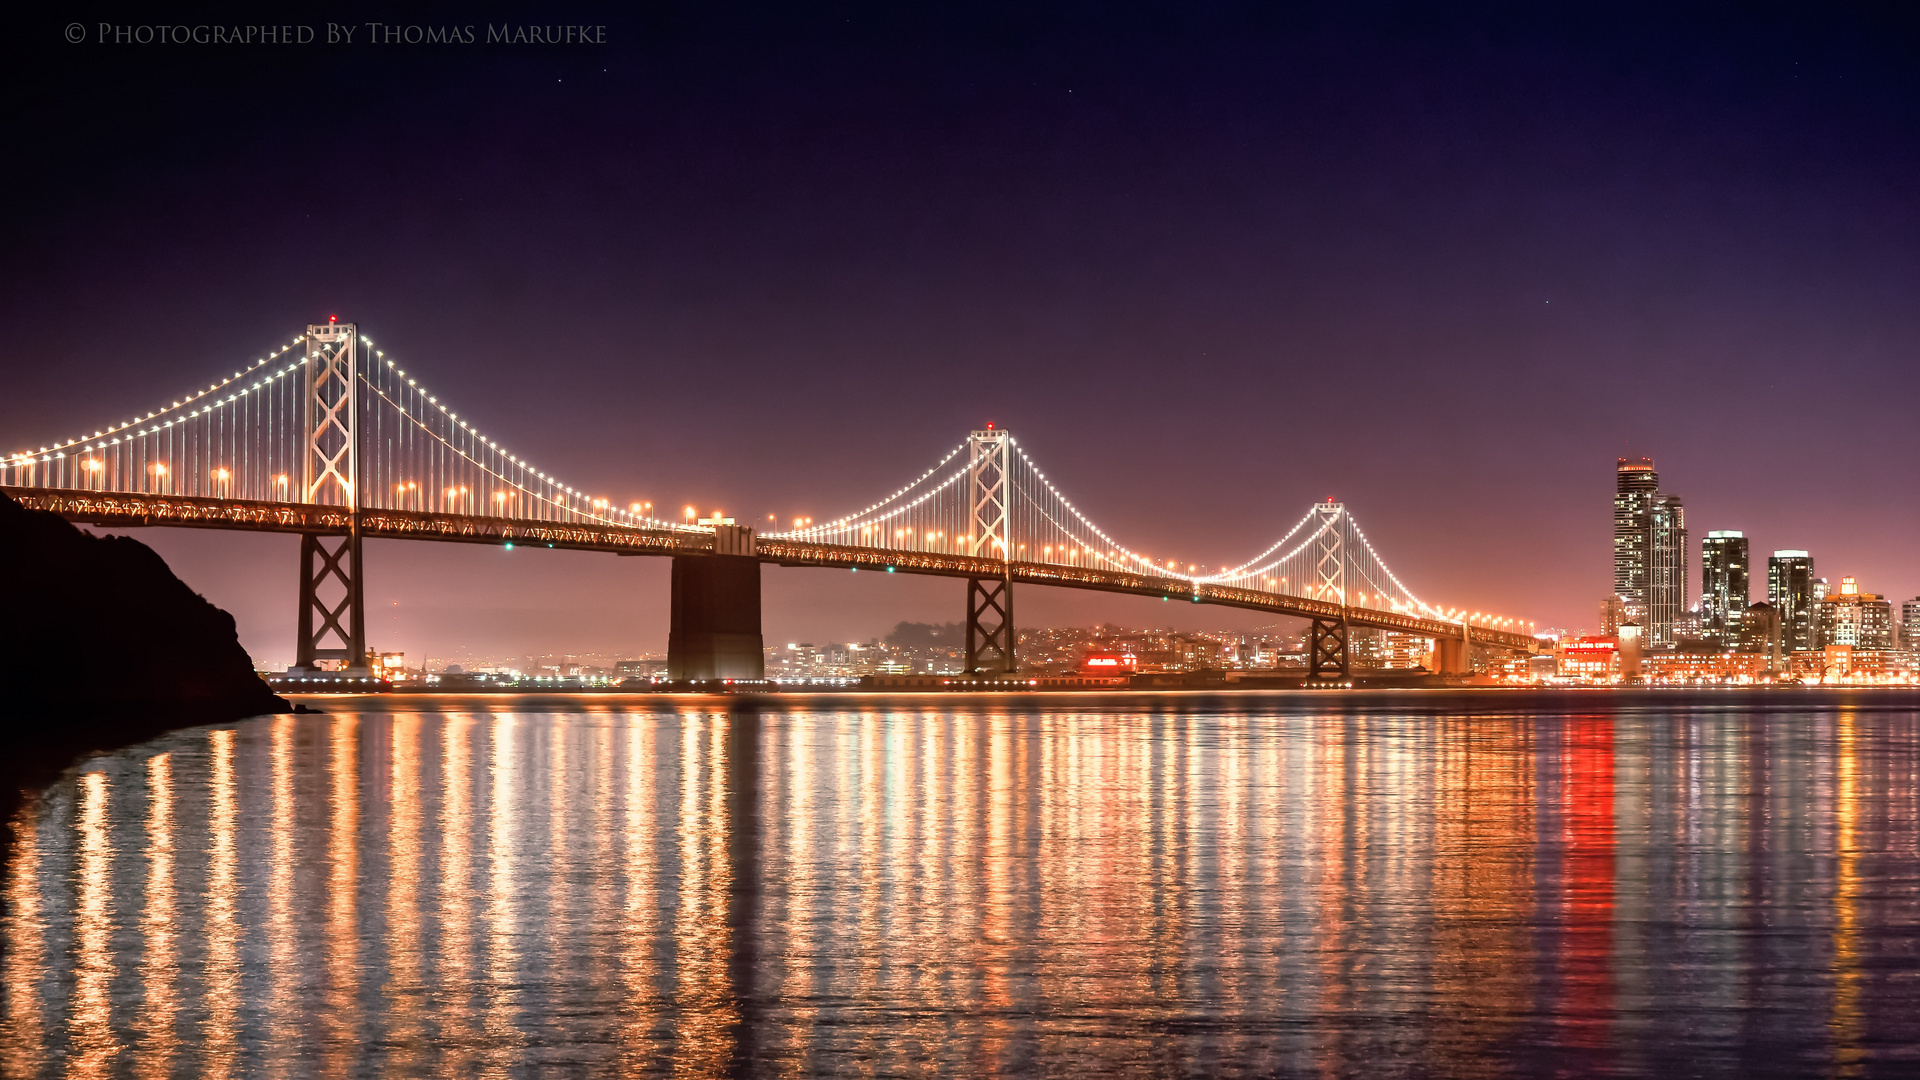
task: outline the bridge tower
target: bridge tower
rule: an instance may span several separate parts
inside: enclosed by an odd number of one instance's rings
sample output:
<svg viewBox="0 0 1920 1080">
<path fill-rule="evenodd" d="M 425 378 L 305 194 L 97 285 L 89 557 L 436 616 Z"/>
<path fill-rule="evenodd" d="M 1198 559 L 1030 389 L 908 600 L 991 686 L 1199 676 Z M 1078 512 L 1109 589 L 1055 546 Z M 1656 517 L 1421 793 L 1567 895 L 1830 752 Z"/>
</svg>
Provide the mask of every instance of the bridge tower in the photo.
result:
<svg viewBox="0 0 1920 1080">
<path fill-rule="evenodd" d="M 1346 605 L 1345 579 L 1348 559 L 1346 540 L 1347 523 L 1343 504 L 1330 501 L 1315 505 L 1314 513 L 1318 521 L 1317 530 L 1309 544 L 1314 566 L 1314 577 L 1309 595 L 1313 599 L 1341 604 L 1342 614 L 1336 618 L 1316 618 L 1311 621 L 1308 644 L 1309 679 L 1350 677 L 1349 625 L 1344 613 Z"/>
<path fill-rule="evenodd" d="M 1016 641 L 1011 590 L 1011 561 L 1015 553 L 1010 527 L 1010 472 L 1008 432 L 990 427 L 971 432 L 969 440 L 967 553 L 975 557 L 1001 560 L 1002 572 L 996 577 L 971 577 L 968 581 L 966 669 L 969 674 L 1011 674 L 1017 670 Z"/>
<path fill-rule="evenodd" d="M 358 338 L 356 324 L 331 322 L 307 327 L 300 499 L 306 504 L 345 507 L 350 513 L 346 535 L 303 533 L 301 543 L 301 595 L 296 667 L 311 672 L 322 661 L 340 661 L 340 667 L 363 675 L 366 661 L 362 549 L 358 518 L 359 496 L 358 393 Z"/>
</svg>

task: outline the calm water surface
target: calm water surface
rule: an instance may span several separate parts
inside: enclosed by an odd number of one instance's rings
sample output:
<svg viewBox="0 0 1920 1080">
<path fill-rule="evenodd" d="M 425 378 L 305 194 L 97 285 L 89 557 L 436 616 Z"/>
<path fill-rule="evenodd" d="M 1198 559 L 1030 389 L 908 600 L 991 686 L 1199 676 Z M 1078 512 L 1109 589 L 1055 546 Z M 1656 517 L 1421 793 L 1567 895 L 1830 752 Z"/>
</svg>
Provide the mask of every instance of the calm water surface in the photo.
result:
<svg viewBox="0 0 1920 1080">
<path fill-rule="evenodd" d="M 763 704 L 651 698 L 331 700 L 331 716 L 283 716 L 185 732 L 84 763 L 15 820 L 6 869 L 0 1064 L 9 1076 L 237 1076 L 1121 1073 L 1151 1075 L 1920 1075 L 1920 716 L 1911 697 L 1808 695 L 1769 705 L 1742 698 L 1295 696 L 994 700 L 846 698 Z"/>
</svg>

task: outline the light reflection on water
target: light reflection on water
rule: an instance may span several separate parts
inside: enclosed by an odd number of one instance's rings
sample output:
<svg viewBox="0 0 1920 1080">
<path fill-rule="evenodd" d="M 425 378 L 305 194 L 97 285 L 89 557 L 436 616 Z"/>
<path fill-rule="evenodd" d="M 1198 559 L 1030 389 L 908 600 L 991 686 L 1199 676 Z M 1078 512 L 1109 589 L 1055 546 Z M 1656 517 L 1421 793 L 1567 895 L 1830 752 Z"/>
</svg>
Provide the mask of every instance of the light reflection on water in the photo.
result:
<svg viewBox="0 0 1920 1080">
<path fill-rule="evenodd" d="M 1913 1075 L 1920 1063 L 1920 717 L 1912 710 L 1851 707 L 1748 714 L 1705 699 L 1655 711 L 1462 717 L 1386 711 L 1303 712 L 1299 699 L 1153 700 L 1153 710 L 913 701 L 629 710 L 584 698 L 577 712 L 410 712 L 281 717 L 181 733 L 88 763 L 21 813 L 8 850 L 1 1055 L 7 1075 L 501 1075 L 540 1072 L 734 1074 L 1066 1072 L 1501 1075 Z"/>
</svg>

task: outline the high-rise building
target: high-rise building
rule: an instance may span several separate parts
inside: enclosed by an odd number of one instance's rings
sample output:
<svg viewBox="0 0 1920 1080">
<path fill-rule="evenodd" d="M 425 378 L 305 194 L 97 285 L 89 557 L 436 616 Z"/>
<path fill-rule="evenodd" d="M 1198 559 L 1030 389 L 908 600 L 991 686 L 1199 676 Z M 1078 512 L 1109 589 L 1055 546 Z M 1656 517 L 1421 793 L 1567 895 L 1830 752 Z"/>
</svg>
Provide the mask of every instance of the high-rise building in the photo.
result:
<svg viewBox="0 0 1920 1080">
<path fill-rule="evenodd" d="M 1658 488 L 1658 476 L 1651 458 L 1618 458 L 1614 507 L 1614 549 L 1615 573 L 1614 592 L 1626 605 L 1628 618 L 1642 620 L 1647 618 L 1649 541 L 1649 513 Z"/>
<path fill-rule="evenodd" d="M 1599 614 L 1600 636 L 1612 637 L 1617 635 L 1619 626 L 1630 619 L 1626 611 L 1625 601 L 1620 596 L 1608 596 L 1601 601 Z"/>
<path fill-rule="evenodd" d="M 1670 649 L 1675 643 L 1675 623 L 1687 612 L 1689 555 L 1684 507 L 1678 495 L 1656 494 L 1652 500 L 1648 515 L 1646 610 L 1647 643 L 1650 649 Z"/>
<path fill-rule="evenodd" d="M 1855 577 L 1843 577 L 1839 591 L 1822 599 L 1818 606 L 1819 639 L 1823 645 L 1851 646 L 1857 649 L 1888 650 L 1893 647 L 1892 613 L 1890 602 L 1882 596 L 1859 591 Z"/>
<path fill-rule="evenodd" d="M 1740 623 L 1740 637 L 1736 645 L 1739 652 L 1764 654 L 1768 656 L 1768 670 L 1778 671 L 1783 668 L 1783 652 L 1779 622 L 1775 608 L 1767 602 L 1759 602 L 1749 606 Z"/>
<path fill-rule="evenodd" d="M 1803 550 L 1776 550 L 1768 561 L 1768 600 L 1778 615 L 1783 648 L 1788 651 L 1802 651 L 1816 647 L 1813 619 L 1813 562 L 1808 552 Z"/>
<path fill-rule="evenodd" d="M 1749 604 L 1749 542 L 1740 531 L 1709 531 L 1702 543 L 1702 573 L 1700 609 L 1705 639 L 1724 647 L 1730 647 L 1740 639 L 1740 622 Z"/>
<path fill-rule="evenodd" d="M 1901 609 L 1901 634 L 1903 646 L 1909 650 L 1920 650 L 1920 596 L 1903 602 Z"/>
</svg>

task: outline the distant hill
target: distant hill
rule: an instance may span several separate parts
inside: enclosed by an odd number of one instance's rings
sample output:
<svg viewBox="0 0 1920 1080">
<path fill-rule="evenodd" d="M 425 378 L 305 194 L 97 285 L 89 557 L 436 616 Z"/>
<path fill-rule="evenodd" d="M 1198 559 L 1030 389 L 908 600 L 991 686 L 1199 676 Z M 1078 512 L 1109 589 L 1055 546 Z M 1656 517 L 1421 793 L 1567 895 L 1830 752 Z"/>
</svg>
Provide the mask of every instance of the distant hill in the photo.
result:
<svg viewBox="0 0 1920 1080">
<path fill-rule="evenodd" d="M 932 624 L 902 621 L 896 624 L 895 628 L 887 634 L 885 640 L 888 645 L 905 648 L 965 648 L 965 626 L 961 623 Z"/>
<path fill-rule="evenodd" d="M 4 809 L 10 813 L 20 786 L 44 784 L 79 754 L 141 742 L 171 729 L 294 710 L 255 676 L 251 659 L 238 642 L 234 619 L 183 584 L 152 549 L 128 537 L 91 535 L 49 512 L 33 510 L 0 493 L 0 699 L 0 783 L 5 783 Z"/>
</svg>

